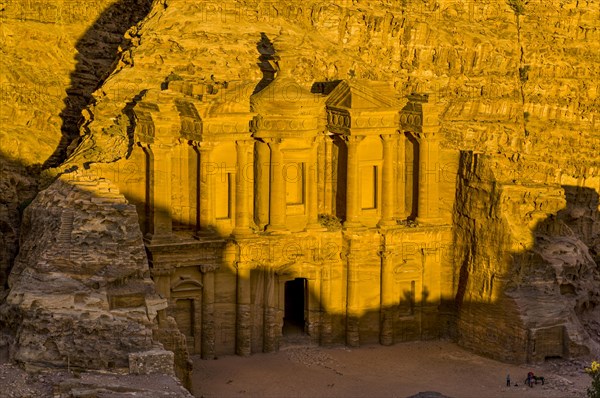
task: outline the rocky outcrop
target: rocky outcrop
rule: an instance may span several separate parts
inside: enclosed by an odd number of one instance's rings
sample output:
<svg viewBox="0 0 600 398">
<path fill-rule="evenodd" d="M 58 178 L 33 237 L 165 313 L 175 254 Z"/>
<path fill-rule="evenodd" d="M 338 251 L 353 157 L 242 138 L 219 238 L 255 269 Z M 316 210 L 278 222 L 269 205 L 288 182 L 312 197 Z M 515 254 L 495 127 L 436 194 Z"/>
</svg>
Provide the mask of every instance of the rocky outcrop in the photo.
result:
<svg viewBox="0 0 600 398">
<path fill-rule="evenodd" d="M 25 208 L 33 199 L 37 193 L 38 186 L 35 170 L 28 168 L 17 162 L 4 159 L 0 156 L 0 297 L 4 297 L 7 293 L 5 289 L 7 285 L 9 272 L 18 251 L 18 243 L 22 212 Z"/>
<path fill-rule="evenodd" d="M 71 175 L 69 180 L 62 178 L 40 193 L 24 213 L 20 251 L 9 279 L 10 291 L 3 309 L 3 321 L 15 330 L 12 358 L 29 368 L 48 367 L 113 370 L 129 369 L 132 364 L 132 355 L 163 348 L 152 338 L 152 330 L 156 323 L 157 312 L 165 308 L 165 301 L 155 293 L 153 283 L 149 276 L 147 260 L 135 210 L 107 180 Z M 160 372 L 173 368 L 171 353 L 170 362 L 157 367 Z M 160 358 L 169 360 L 169 355 Z"/>
<path fill-rule="evenodd" d="M 463 155 L 455 215 L 455 270 L 458 337 L 460 343 L 478 352 L 512 362 L 539 361 L 547 358 L 576 356 L 598 351 L 600 347 L 596 331 L 586 324 L 597 315 L 600 302 L 600 270 L 592 255 L 593 251 L 584 243 L 585 235 L 575 232 L 582 221 L 576 216 L 590 215 L 578 206 L 577 195 L 569 191 L 594 192 L 590 189 L 563 187 L 557 184 L 516 183 L 504 180 L 496 171 L 507 167 L 490 157 L 471 153 Z"/>
</svg>

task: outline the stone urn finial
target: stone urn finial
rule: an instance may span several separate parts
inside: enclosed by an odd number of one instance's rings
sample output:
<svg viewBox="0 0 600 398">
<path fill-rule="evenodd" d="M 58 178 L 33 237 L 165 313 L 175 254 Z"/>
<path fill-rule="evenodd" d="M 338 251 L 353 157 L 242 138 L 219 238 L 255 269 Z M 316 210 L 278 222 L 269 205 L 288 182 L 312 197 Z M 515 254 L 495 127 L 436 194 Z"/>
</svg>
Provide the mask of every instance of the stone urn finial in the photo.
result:
<svg viewBox="0 0 600 398">
<path fill-rule="evenodd" d="M 289 30 L 281 28 L 280 33 L 274 41 L 273 44 L 275 51 L 274 59 L 277 61 L 277 77 L 291 77 L 292 73 L 296 66 L 296 62 L 294 55 L 299 46 L 301 41 L 297 36 L 290 34 Z"/>
</svg>

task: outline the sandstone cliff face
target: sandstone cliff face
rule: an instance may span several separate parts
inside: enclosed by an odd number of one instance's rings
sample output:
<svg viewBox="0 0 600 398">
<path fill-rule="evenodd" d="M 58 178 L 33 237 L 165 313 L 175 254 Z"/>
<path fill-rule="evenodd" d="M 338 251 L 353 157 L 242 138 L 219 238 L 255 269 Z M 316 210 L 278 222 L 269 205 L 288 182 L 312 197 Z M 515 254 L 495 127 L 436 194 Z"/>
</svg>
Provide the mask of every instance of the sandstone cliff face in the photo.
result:
<svg viewBox="0 0 600 398">
<path fill-rule="evenodd" d="M 142 18 L 149 8 L 149 1 L 133 0 L 96 0 L 77 5 L 69 1 L 22 1 L 7 0 L 0 2 L 0 48 L 2 52 L 0 61 L 0 291 L 6 289 L 6 279 L 18 250 L 19 227 L 23 210 L 37 194 L 40 165 L 58 165 L 66 156 L 67 146 L 79 136 L 79 122 L 82 110 L 86 107 L 99 83 L 112 71 L 112 64 L 117 59 L 119 48 L 126 48 L 129 40 L 124 37 L 124 32 Z"/>
<path fill-rule="evenodd" d="M 551 357 L 570 357 L 595 352 L 600 348 L 596 325 L 588 320 L 597 318 L 600 295 L 600 271 L 593 257 L 595 250 L 584 243 L 585 235 L 571 227 L 581 222 L 580 217 L 587 212 L 578 204 L 576 190 L 582 194 L 595 191 L 550 184 L 515 183 L 504 179 L 494 172 L 501 166 L 492 158 L 484 155 L 466 154 L 461 159 L 463 165 L 456 204 L 455 223 L 456 264 L 454 280 L 457 293 L 458 338 L 460 342 L 473 350 L 509 361 L 523 362 L 538 361 Z M 588 212 L 598 213 L 596 200 L 592 206 L 586 206 Z"/>
<path fill-rule="evenodd" d="M 10 290 L 4 309 L 4 322 L 14 325 L 16 331 L 13 356 L 16 361 L 31 367 L 69 367 L 85 369 L 115 369 L 130 368 L 130 354 L 162 348 L 152 338 L 152 329 L 156 323 L 157 311 L 165 307 L 165 302 L 156 295 L 149 273 L 145 252 L 135 210 L 108 181 L 78 177 L 74 179 L 60 179 L 39 194 L 25 212 L 19 253 L 9 280 Z M 161 366 L 172 373 L 172 356 L 170 362 Z"/>
<path fill-rule="evenodd" d="M 173 0 L 154 2 L 144 23 L 126 34 L 133 47 L 122 53 L 114 69 L 108 67 L 125 30 L 113 29 L 112 21 L 122 19 L 127 2 L 116 2 L 118 13 L 104 11 L 109 2 L 97 2 L 97 11 L 67 24 L 55 18 L 59 30 L 41 30 L 39 17 L 6 16 L 1 43 L 10 56 L 2 57 L 3 80 L 15 98 L 3 99 L 0 129 L 3 155 L 26 164 L 46 162 L 65 134 L 74 134 L 75 119 L 91 95 L 92 105 L 83 112 L 82 141 L 60 171 L 92 162 L 110 162 L 130 156 L 135 118 L 130 110 L 147 95 L 157 102 L 171 90 L 192 96 L 223 93 L 225 87 L 236 87 L 234 98 L 223 98 L 222 107 L 238 106 L 264 77 L 257 64 L 264 37 L 275 40 L 283 28 L 300 38 L 293 75 L 309 87 L 312 82 L 356 77 L 392 81 L 399 97 L 413 91 L 430 92 L 445 106 L 440 116 L 445 147 L 448 151 L 475 151 L 488 155 L 483 166 L 467 155 L 452 168 L 459 170 L 456 203 L 440 204 L 455 213 L 455 281 L 459 342 L 498 358 L 517 361 L 583 352 L 596 326 L 599 226 L 597 193 L 600 189 L 600 139 L 598 135 L 599 27 L 598 1 L 527 2 L 410 1 L 280 2 L 229 1 L 208 3 Z M 18 205 L 33 197 L 35 178 L 15 174 L 5 166 L 0 212 L 5 250 L 0 265 L 6 271 L 15 256 L 19 223 Z M 23 247 L 13 281 L 19 281 L 33 253 L 43 254 L 52 249 L 41 243 L 34 248 Z M 36 299 L 59 294 L 36 285 L 23 299 L 11 292 L 11 303 L 29 307 Z M 46 64 L 55 75 L 47 74 L 38 67 L 24 68 L 44 56 L 39 43 L 51 43 L 52 55 Z M 63 347 L 46 347 L 43 361 L 60 363 Z M 75 42 L 95 16 L 102 18 L 96 34 Z M 57 211 L 44 227 L 60 233 L 63 214 Z M 45 92 L 33 99 L 29 93 L 37 86 L 60 87 L 60 95 Z M 114 322 L 143 336 L 147 330 L 118 319 Z M 66 286 L 82 287 L 79 278 L 61 276 Z M 35 336 L 39 332 L 24 313 L 24 328 Z M 106 72 L 113 71 L 100 88 L 90 95 Z M 561 347 L 549 345 L 540 349 L 539 342 L 562 341 Z M 53 241 L 38 225 L 39 232 L 49 246 Z M 148 337 L 139 338 L 130 346 L 141 347 Z M 53 189 L 38 200 L 51 201 Z M 142 13 L 128 19 L 124 26 L 133 24 Z M 490 321 L 499 326 L 495 332 L 486 328 Z M 61 105 L 65 97 L 79 105 Z M 86 253 L 69 261 L 84 261 Z M 108 301 L 98 304 L 104 312 Z M 96 270 L 83 265 L 90 275 Z M 76 47 L 80 58 L 72 59 Z M 61 91 L 72 86 L 67 96 Z"/>
<path fill-rule="evenodd" d="M 439 118 L 446 150 L 483 152 L 493 159 L 481 184 L 465 163 L 452 165 L 463 177 L 457 188 L 457 203 L 441 204 L 455 213 L 455 278 L 461 343 L 505 360 L 536 360 L 540 357 L 581 353 L 589 338 L 577 319 L 587 317 L 582 308 L 594 308 L 597 294 L 592 282 L 597 276 L 597 217 L 577 218 L 575 230 L 588 232 L 548 237 L 535 227 L 566 206 L 564 185 L 600 191 L 598 119 L 598 2 L 566 1 L 556 5 L 542 2 L 465 2 L 457 1 L 411 2 L 358 1 L 335 4 L 307 1 L 300 5 L 293 2 L 264 3 L 240 2 L 201 5 L 175 0 L 156 3 L 141 27 L 136 45 L 123 57 L 119 68 L 96 93 L 84 127 L 87 136 L 63 168 L 91 161 L 104 162 L 126 157 L 131 148 L 130 134 L 136 122 L 127 110 L 145 96 L 157 104 L 172 91 L 195 97 L 237 86 L 237 102 L 224 96 L 223 103 L 243 104 L 249 96 L 248 88 L 267 77 L 256 66 L 259 52 L 265 53 L 265 40 L 277 40 L 282 28 L 301 39 L 293 50 L 298 59 L 292 74 L 308 87 L 312 82 L 356 77 L 392 81 L 399 97 L 413 91 L 429 92 L 445 107 Z M 569 244 L 573 251 L 559 266 L 551 253 L 560 245 Z M 578 268 L 575 287 L 562 287 L 565 276 L 574 265 Z M 561 341 L 566 348 L 533 348 L 536 340 Z M 486 329 L 490 314 L 507 325 L 492 333 Z M 591 201 L 584 212 L 596 214 L 598 203 Z M 561 303 L 550 310 L 547 305 L 556 300 Z M 515 272 L 526 282 L 514 281 Z"/>
<path fill-rule="evenodd" d="M 73 163 L 122 157 L 127 154 L 127 131 L 132 122 L 126 110 L 149 90 L 158 90 L 169 76 L 184 80 L 177 90 L 195 95 L 217 91 L 229 82 L 259 82 L 263 76 L 257 66 L 261 37 L 274 40 L 283 28 L 302 38 L 293 50 L 298 60 L 293 70 L 294 77 L 310 86 L 312 82 L 356 77 L 393 82 L 398 94 L 405 95 L 415 91 L 430 92 L 447 107 L 440 117 L 448 144 L 456 150 L 473 149 L 511 154 L 542 162 L 548 166 L 530 174 L 552 174 L 559 169 L 571 175 L 597 175 L 599 140 L 593 133 L 598 124 L 598 3 L 590 1 L 582 2 L 568 1 L 555 6 L 537 2 L 490 2 L 482 3 L 454 1 L 418 2 L 359 1 L 330 4 L 315 1 L 266 3 L 244 1 L 197 4 L 176 0 L 168 2 L 156 2 L 142 28 L 135 32 L 135 46 L 122 56 L 119 68 L 94 95 L 96 103 L 89 111 L 85 127 L 89 141 L 79 149 L 88 155 L 74 156 Z M 579 157 L 572 153 L 543 156 L 551 149 L 568 143 L 578 148 Z M 238 103 L 250 94 L 246 85 L 240 85 L 237 94 Z M 102 152 L 103 145 L 112 150 Z"/>
</svg>

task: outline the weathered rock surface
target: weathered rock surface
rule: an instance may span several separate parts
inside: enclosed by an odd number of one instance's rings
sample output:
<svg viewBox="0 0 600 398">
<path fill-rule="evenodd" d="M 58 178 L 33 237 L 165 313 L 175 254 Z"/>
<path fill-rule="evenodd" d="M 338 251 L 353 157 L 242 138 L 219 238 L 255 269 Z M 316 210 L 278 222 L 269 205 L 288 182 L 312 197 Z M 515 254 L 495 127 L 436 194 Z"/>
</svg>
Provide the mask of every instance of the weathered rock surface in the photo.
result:
<svg viewBox="0 0 600 398">
<path fill-rule="evenodd" d="M 165 309 L 165 301 L 155 293 L 153 283 L 149 276 L 147 261 L 135 210 L 108 181 L 71 175 L 71 180 L 60 179 L 39 194 L 25 212 L 19 253 L 9 280 L 10 290 L 3 308 L 3 321 L 15 330 L 12 358 L 30 368 L 45 367 L 115 370 L 129 369 L 132 364 L 130 354 L 163 349 L 152 337 L 152 330 L 156 325 L 157 311 Z M 160 370 L 173 369 L 172 356 L 165 355 Z M 139 370 L 134 373 L 145 373 Z"/>
<path fill-rule="evenodd" d="M 2 398 L 47 397 L 63 398 L 82 397 L 94 398 L 107 397 L 114 398 L 128 396 L 149 397 L 147 398 L 159 397 L 190 398 L 191 396 L 174 377 L 166 375 L 121 375 L 106 373 L 96 373 L 92 372 L 78 373 L 69 372 L 65 369 L 28 373 L 13 364 L 4 363 L 0 365 L 0 380 L 4 387 Z"/>
<path fill-rule="evenodd" d="M 509 361 L 531 362 L 556 357 L 581 356 L 600 349 L 596 326 L 588 321 L 597 317 L 600 300 L 600 271 L 593 257 L 594 249 L 587 246 L 583 240 L 595 242 L 598 234 L 587 228 L 585 233 L 576 227 L 589 217 L 596 218 L 598 201 L 594 190 L 553 184 L 516 183 L 505 180 L 495 172 L 501 168 L 491 157 L 466 153 L 462 160 L 465 167 L 459 183 L 460 187 L 456 205 L 456 281 L 459 341 L 473 350 Z M 590 192 L 597 199 L 589 201 Z"/>
<path fill-rule="evenodd" d="M 0 46 L 2 53 L 0 60 L 0 292 L 6 288 L 7 277 L 17 252 L 22 211 L 38 192 L 40 165 L 56 165 L 65 159 L 68 145 L 79 137 L 79 123 L 82 110 L 86 107 L 99 83 L 112 71 L 112 65 L 118 57 L 119 48 L 127 48 L 129 40 L 123 36 L 125 32 L 148 12 L 150 1 L 132 0 L 91 0 L 80 6 L 68 0 L 22 2 L 17 0 L 5 0 L 0 3 Z"/>
<path fill-rule="evenodd" d="M 213 8 L 176 0 L 156 3 L 137 33 L 140 39 L 122 59 L 117 70 L 94 95 L 96 100 L 87 112 L 84 140 L 62 169 L 89 162 L 109 162 L 125 158 L 132 149 L 131 130 L 146 121 L 133 118 L 128 109 L 147 95 L 149 103 L 160 103 L 173 95 L 202 98 L 223 91 L 222 107 L 242 105 L 249 96 L 248 88 L 269 77 L 256 67 L 257 50 L 268 56 L 264 38 L 277 40 L 282 28 L 302 40 L 291 50 L 299 59 L 291 75 L 308 87 L 313 82 L 357 77 L 391 81 L 398 96 L 414 91 L 429 92 L 446 107 L 439 115 L 445 148 L 461 151 L 476 150 L 490 155 L 485 178 L 477 176 L 475 160 L 455 165 L 465 182 L 457 184 L 457 203 L 445 202 L 440 205 L 455 214 L 455 279 L 459 340 L 468 346 L 506 360 L 536 360 L 555 355 L 575 355 L 595 346 L 581 323 L 593 324 L 591 313 L 597 304 L 598 202 L 591 200 L 576 221 L 573 234 L 547 235 L 535 226 L 558 212 L 572 199 L 562 186 L 572 186 L 585 192 L 600 191 L 598 119 L 598 3 L 591 1 L 562 3 L 558 6 L 536 2 L 502 2 L 480 3 L 451 1 L 423 2 L 348 2 L 337 5 L 308 1 L 300 5 L 285 1 L 277 3 L 227 2 Z M 536 339 L 555 346 L 535 349 Z M 563 260 L 559 247 L 568 246 Z M 565 278 L 575 278 L 575 283 L 565 283 Z M 233 102 L 229 92 L 239 93 Z M 503 325 L 490 332 L 490 325 Z"/>
<path fill-rule="evenodd" d="M 115 194 L 109 199 L 92 197 L 86 190 L 96 182 L 69 181 L 69 173 L 40 195 L 27 210 L 21 227 L 20 211 L 37 191 L 36 173 L 24 172 L 24 165 L 53 162 L 55 149 L 62 153 L 72 137 L 82 134 L 81 142 L 57 171 L 66 172 L 93 162 L 126 165 L 134 146 L 133 131 L 147 122 L 132 110 L 137 106 L 152 116 L 152 104 L 183 97 L 191 101 L 214 100 L 200 117 L 219 109 L 239 113 L 259 82 L 268 83 L 273 71 L 256 65 L 272 54 L 266 43 L 281 36 L 282 28 L 300 41 L 290 50 L 298 60 L 291 73 L 306 88 L 315 82 L 358 78 L 391 82 L 397 98 L 415 91 L 428 93 L 439 103 L 442 147 L 461 155 L 459 164 L 441 166 L 458 173 L 455 202 L 447 192 L 439 206 L 454 216 L 454 262 L 444 263 L 440 282 L 455 289 L 444 297 L 459 341 L 470 348 L 507 361 L 542 360 L 546 357 L 579 355 L 598 348 L 600 225 L 598 195 L 600 191 L 599 80 L 600 50 L 599 9 L 597 1 L 528 2 L 408 1 L 282 2 L 224 1 L 217 4 L 179 0 L 142 2 L 97 2 L 95 11 L 75 19 L 76 12 L 55 12 L 48 21 L 47 10 L 70 10 L 65 2 L 39 2 L 43 11 L 25 14 L 14 11 L 16 2 L 6 2 L 2 34 L 1 81 L 12 96 L 2 97 L 0 120 L 0 185 L 0 284 L 17 254 L 16 238 L 23 227 L 20 251 L 12 274 L 5 318 L 18 328 L 13 358 L 28 364 L 98 368 L 127 368 L 128 354 L 156 348 L 151 330 L 183 351 L 175 354 L 179 372 L 187 366 L 181 336 L 156 333 L 155 313 L 161 301 L 154 296 L 138 224 L 143 205 L 136 210 Z M 144 170 L 123 168 L 132 185 L 145 178 Z M 40 58 L 48 58 L 45 71 L 35 66 Z M 122 34 L 148 11 L 145 21 Z M 179 117 L 183 110 L 172 108 L 165 113 Z M 45 29 L 46 22 L 53 23 L 61 29 Z M 83 125 L 76 123 L 83 110 Z M 76 343 L 93 340 L 91 346 Z M 91 31 L 88 25 L 99 16 Z"/>
</svg>

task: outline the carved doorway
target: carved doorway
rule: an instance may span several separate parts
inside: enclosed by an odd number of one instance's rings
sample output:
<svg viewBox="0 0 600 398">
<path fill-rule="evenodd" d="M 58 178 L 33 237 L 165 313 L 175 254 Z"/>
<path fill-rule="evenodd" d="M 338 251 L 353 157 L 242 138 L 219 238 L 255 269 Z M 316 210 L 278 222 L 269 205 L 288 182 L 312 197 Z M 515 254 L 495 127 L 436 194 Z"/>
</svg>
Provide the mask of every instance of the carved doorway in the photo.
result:
<svg viewBox="0 0 600 398">
<path fill-rule="evenodd" d="M 285 300 L 284 317 L 283 336 L 299 336 L 304 334 L 305 330 L 305 311 L 307 307 L 307 280 L 304 278 L 297 278 L 293 280 L 285 282 Z"/>
<path fill-rule="evenodd" d="M 186 341 L 188 348 L 189 352 L 195 352 L 194 347 L 194 304 L 193 299 L 177 299 L 175 306 L 175 318 L 178 328 L 186 337 Z"/>
</svg>

